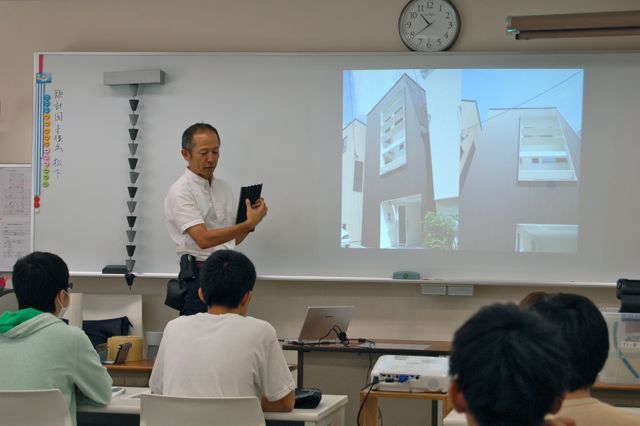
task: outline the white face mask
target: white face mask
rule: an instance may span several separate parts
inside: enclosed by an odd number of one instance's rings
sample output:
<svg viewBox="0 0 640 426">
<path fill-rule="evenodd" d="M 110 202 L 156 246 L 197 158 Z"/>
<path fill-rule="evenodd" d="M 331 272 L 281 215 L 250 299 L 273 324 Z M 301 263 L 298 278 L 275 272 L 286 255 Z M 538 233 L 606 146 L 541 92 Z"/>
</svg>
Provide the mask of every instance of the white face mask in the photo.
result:
<svg viewBox="0 0 640 426">
<path fill-rule="evenodd" d="M 60 303 L 60 309 L 58 313 L 58 317 L 61 318 L 62 318 L 68 309 L 69 307 L 69 303 L 66 307 L 62 305 L 61 301 Z M 70 297 L 68 292 L 64 290 L 61 290 L 67 295 L 68 299 Z M 57 300 L 56 301 L 57 303 Z"/>
</svg>

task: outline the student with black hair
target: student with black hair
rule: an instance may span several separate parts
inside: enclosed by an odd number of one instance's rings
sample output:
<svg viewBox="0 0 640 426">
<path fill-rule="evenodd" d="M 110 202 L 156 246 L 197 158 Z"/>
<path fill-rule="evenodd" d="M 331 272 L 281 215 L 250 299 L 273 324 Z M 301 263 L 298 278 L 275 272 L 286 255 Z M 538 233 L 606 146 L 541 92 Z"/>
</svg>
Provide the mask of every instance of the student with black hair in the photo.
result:
<svg viewBox="0 0 640 426">
<path fill-rule="evenodd" d="M 640 416 L 620 409 L 590 397 L 590 391 L 606 361 L 609 349 L 609 339 L 607 325 L 600 311 L 588 298 L 580 295 L 559 293 L 551 295 L 530 305 L 529 309 L 540 315 L 559 330 L 568 348 L 569 365 L 568 390 L 562 408 L 558 414 L 575 419 L 578 425 L 614 425 L 623 426 L 640 425 Z"/>
<path fill-rule="evenodd" d="M 153 393 L 166 395 L 196 397 L 230 397 L 255 396 L 261 399 L 262 411 L 292 411 L 295 400 L 295 385 L 273 327 L 268 322 L 247 316 L 256 278 L 255 266 L 244 254 L 230 250 L 218 250 L 209 256 L 201 270 L 199 296 L 208 308 L 208 312 L 187 316 L 182 316 L 169 322 L 165 329 L 150 380 L 150 387 Z"/>
<path fill-rule="evenodd" d="M 4 312 L 0 317 L 0 390 L 11 390 L 59 389 L 68 405 L 73 424 L 76 425 L 76 393 L 95 404 L 106 405 L 111 401 L 111 390 L 112 380 L 105 368 L 101 365 L 99 358 L 89 339 L 81 329 L 67 325 L 60 319 L 69 305 L 69 273 L 66 263 L 57 255 L 44 252 L 34 252 L 16 261 L 12 273 L 12 282 L 20 309 L 15 312 Z"/>
<path fill-rule="evenodd" d="M 469 425 L 491 426 L 537 426 L 543 424 L 545 414 L 559 411 L 563 399 L 568 363 L 565 345 L 558 332 L 551 326 L 532 313 L 521 311 L 515 304 L 497 304 L 480 309 L 455 332 L 450 360 L 450 374 L 452 379 L 449 391 L 453 404 L 457 411 L 466 413 Z M 557 424 L 572 424 L 563 420 Z"/>
</svg>

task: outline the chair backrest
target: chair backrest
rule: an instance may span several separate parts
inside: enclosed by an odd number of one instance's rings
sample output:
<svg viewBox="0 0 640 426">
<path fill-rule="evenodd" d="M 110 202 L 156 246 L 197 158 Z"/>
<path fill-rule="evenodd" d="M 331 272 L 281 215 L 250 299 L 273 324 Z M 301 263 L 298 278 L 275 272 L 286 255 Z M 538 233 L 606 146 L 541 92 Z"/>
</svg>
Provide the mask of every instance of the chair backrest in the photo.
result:
<svg viewBox="0 0 640 426">
<path fill-rule="evenodd" d="M 0 315 L 6 311 L 18 311 L 18 304 L 17 299 L 13 290 L 5 290 L 0 292 Z"/>
<path fill-rule="evenodd" d="M 71 303 L 70 308 L 65 317 L 70 320 L 70 324 L 81 327 L 82 320 L 93 320 L 108 319 L 127 316 L 132 325 L 130 332 L 131 335 L 139 336 L 144 338 L 143 320 L 142 311 L 142 295 L 138 294 L 100 294 L 78 293 L 71 293 Z"/>
<path fill-rule="evenodd" d="M 187 426 L 265 426 L 265 419 L 259 402 L 256 397 L 193 398 L 143 394 L 141 399 L 140 426 L 172 426 L 176 425 Z"/>
<path fill-rule="evenodd" d="M 50 389 L 48 390 L 26 390 L 0 391 L 0 426 L 13 426 L 18 425 L 41 426 L 71 426 L 72 422 L 68 407 L 59 389 Z"/>
</svg>

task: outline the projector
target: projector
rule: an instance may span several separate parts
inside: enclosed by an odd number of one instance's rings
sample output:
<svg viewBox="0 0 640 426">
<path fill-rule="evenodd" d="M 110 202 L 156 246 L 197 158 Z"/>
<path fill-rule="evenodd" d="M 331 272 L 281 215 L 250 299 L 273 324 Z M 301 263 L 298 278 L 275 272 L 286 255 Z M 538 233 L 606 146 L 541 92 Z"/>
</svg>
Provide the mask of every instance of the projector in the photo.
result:
<svg viewBox="0 0 640 426">
<path fill-rule="evenodd" d="M 371 372 L 371 382 L 375 382 L 377 378 L 378 383 L 373 388 L 374 390 L 412 392 L 447 392 L 449 385 L 449 357 L 404 356 L 400 355 L 383 355 L 378 359 Z"/>
</svg>

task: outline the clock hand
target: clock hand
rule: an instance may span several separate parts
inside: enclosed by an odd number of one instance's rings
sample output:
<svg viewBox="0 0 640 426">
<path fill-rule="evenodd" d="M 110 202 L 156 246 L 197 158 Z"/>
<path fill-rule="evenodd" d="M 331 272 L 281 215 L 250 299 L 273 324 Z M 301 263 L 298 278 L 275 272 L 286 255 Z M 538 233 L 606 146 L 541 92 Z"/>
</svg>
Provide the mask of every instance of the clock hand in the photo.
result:
<svg viewBox="0 0 640 426">
<path fill-rule="evenodd" d="M 416 36 L 420 34 L 425 30 L 428 28 L 429 28 L 430 25 L 426 25 L 426 26 L 416 33 L 415 36 Z"/>
<path fill-rule="evenodd" d="M 434 22 L 429 22 L 425 16 L 423 15 L 425 14 L 420 14 L 420 15 L 427 24 L 427 27 L 431 26 L 433 23 Z"/>
</svg>

